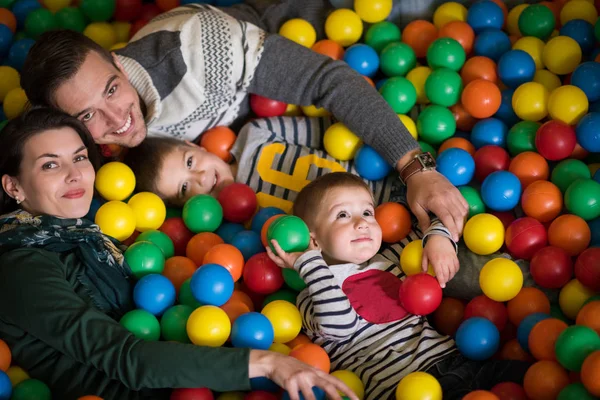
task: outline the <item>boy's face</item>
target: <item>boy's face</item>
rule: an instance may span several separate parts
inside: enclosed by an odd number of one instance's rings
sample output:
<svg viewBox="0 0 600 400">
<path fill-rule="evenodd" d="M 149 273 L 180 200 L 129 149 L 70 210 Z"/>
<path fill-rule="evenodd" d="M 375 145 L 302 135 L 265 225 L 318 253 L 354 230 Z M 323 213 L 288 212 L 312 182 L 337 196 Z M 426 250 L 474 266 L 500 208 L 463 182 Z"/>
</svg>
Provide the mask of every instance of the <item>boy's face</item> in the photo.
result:
<svg viewBox="0 0 600 400">
<path fill-rule="evenodd" d="M 159 174 L 156 187 L 159 195 L 170 204 L 182 207 L 188 199 L 199 194 L 208 194 L 214 197 L 226 186 L 234 182 L 234 177 L 230 165 L 217 156 L 194 144 L 187 141 L 187 145 L 178 146 L 165 155 Z"/>
<path fill-rule="evenodd" d="M 370 192 L 362 188 L 354 187 L 343 188 L 339 187 L 332 190 L 325 196 L 313 221 L 312 232 L 317 243 L 322 250 L 326 261 L 331 264 L 350 263 L 360 264 L 372 258 L 378 251 L 381 245 L 382 239 L 381 229 L 374 216 L 374 208 L 373 199 Z"/>
</svg>

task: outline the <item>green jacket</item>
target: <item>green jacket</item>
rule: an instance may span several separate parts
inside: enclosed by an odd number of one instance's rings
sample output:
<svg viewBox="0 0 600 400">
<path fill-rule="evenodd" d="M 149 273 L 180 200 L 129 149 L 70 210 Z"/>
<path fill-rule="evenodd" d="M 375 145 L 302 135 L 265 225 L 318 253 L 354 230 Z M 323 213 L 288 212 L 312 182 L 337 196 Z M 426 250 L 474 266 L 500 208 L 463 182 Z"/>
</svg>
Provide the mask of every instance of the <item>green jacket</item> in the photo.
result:
<svg viewBox="0 0 600 400">
<path fill-rule="evenodd" d="M 95 294 L 79 282 L 78 277 L 85 273 L 85 267 L 74 254 L 59 254 L 39 249 L 27 248 L 11 251 L 0 256 L 0 338 L 7 342 L 12 351 L 13 363 L 25 369 L 31 376 L 46 383 L 52 390 L 53 398 L 67 400 L 90 394 L 102 397 L 106 400 L 149 399 L 168 398 L 168 392 L 160 388 L 178 388 L 207 387 L 217 391 L 246 390 L 250 388 L 248 373 L 249 349 L 214 348 L 168 342 L 155 342 L 138 339 L 113 319 L 93 306 L 91 299 Z"/>
</svg>

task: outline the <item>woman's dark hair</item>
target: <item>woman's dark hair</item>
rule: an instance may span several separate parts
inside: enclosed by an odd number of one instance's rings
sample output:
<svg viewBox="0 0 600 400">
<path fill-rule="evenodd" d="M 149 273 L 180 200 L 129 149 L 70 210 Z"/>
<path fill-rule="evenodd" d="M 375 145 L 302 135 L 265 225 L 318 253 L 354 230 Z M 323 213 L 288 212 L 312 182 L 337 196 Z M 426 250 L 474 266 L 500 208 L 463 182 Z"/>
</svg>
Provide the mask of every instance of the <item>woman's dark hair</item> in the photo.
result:
<svg viewBox="0 0 600 400">
<path fill-rule="evenodd" d="M 0 133 L 0 178 L 5 175 L 19 176 L 21 164 L 23 157 L 23 149 L 27 141 L 36 135 L 48 130 L 70 127 L 77 133 L 88 150 L 88 157 L 95 170 L 99 167 L 100 161 L 98 150 L 88 130 L 82 122 L 73 117 L 56 110 L 48 108 L 34 108 L 9 122 Z M 17 208 L 16 202 L 2 189 L 0 193 L 0 215 L 13 211 Z"/>
</svg>

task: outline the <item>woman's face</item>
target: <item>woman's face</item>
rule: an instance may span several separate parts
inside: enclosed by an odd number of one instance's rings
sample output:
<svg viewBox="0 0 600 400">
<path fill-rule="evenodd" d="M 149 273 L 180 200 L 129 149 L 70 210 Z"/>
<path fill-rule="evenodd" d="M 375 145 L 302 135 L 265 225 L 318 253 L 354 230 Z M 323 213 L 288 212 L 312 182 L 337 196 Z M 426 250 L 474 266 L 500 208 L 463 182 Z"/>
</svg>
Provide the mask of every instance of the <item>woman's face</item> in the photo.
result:
<svg viewBox="0 0 600 400">
<path fill-rule="evenodd" d="M 88 157 L 88 151 L 78 134 L 70 127 L 44 131 L 30 138 L 25 144 L 23 150 L 23 156 L 19 175 L 15 180 L 16 196 L 22 201 L 21 206 L 34 215 L 46 214 L 62 218 L 80 218 L 88 214 L 93 195 L 95 171 Z"/>
</svg>

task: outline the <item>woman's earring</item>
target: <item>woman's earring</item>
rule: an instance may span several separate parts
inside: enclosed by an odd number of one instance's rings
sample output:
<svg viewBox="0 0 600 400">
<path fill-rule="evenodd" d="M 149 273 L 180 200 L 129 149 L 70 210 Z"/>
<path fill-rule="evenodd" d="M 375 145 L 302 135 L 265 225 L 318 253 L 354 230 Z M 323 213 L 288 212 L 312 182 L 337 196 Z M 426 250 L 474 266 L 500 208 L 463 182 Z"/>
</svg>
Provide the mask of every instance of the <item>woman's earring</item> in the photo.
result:
<svg viewBox="0 0 600 400">
<path fill-rule="evenodd" d="M 22 201 L 21 200 L 19 197 L 15 197 L 16 202 L 17 204 L 21 204 Z"/>
</svg>

